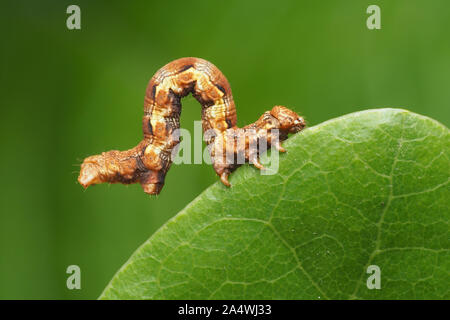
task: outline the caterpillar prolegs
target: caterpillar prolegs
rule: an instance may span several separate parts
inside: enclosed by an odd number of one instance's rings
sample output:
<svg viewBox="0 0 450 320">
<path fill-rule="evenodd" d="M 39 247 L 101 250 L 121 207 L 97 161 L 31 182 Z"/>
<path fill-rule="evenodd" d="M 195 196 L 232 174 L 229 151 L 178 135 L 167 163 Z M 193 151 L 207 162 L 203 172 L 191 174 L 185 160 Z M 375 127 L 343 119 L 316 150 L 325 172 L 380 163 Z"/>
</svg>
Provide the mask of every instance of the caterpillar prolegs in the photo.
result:
<svg viewBox="0 0 450 320">
<path fill-rule="evenodd" d="M 296 133 L 305 127 L 305 120 L 292 111 L 282 106 L 276 106 L 266 112 L 254 123 L 242 128 L 236 127 L 236 112 L 230 86 L 227 80 L 217 67 L 205 60 L 191 57 L 178 59 L 169 63 L 156 72 L 147 86 L 144 104 L 143 130 L 144 138 L 136 147 L 125 151 L 112 150 L 101 154 L 87 157 L 82 164 L 78 181 L 85 188 L 91 185 L 103 183 L 121 183 L 125 184 L 140 183 L 147 194 L 159 194 L 164 184 L 165 176 L 172 163 L 172 152 L 180 141 L 177 133 L 181 109 L 181 98 L 191 93 L 202 106 L 202 127 L 209 150 L 214 170 L 226 186 L 230 186 L 227 176 L 241 164 L 224 159 L 231 152 L 234 160 L 237 155 L 243 155 L 245 162 L 249 162 L 259 169 L 263 168 L 258 159 L 260 151 L 259 144 L 254 142 L 264 139 L 268 146 L 272 145 L 281 152 L 285 151 L 279 142 L 287 138 L 288 133 Z M 278 136 L 273 136 L 274 129 L 278 129 Z M 238 139 L 244 143 L 237 143 Z"/>
</svg>

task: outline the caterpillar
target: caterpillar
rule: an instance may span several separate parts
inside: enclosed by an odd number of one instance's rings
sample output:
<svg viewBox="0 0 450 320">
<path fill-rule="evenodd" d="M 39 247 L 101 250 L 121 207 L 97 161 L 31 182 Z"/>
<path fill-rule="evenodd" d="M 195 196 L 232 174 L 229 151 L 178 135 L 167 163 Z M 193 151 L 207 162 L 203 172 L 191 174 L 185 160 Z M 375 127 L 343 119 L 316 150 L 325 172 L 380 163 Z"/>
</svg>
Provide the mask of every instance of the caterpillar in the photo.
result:
<svg viewBox="0 0 450 320">
<path fill-rule="evenodd" d="M 236 127 L 236 111 L 229 82 L 219 69 L 208 61 L 198 58 L 189 57 L 172 61 L 156 72 L 147 86 L 144 103 L 144 114 L 142 123 L 144 139 L 135 147 L 125 151 L 113 150 L 89 157 L 83 161 L 78 179 L 79 183 L 85 188 L 91 185 L 103 183 L 120 183 L 125 184 L 140 183 L 146 194 L 159 194 L 164 185 L 165 177 L 172 163 L 172 152 L 181 140 L 176 133 L 180 126 L 181 99 L 190 93 L 202 105 L 202 127 L 206 143 L 209 150 L 213 167 L 223 184 L 229 187 L 228 177 L 240 164 L 225 158 L 231 153 L 233 159 L 242 154 L 246 161 L 260 169 L 264 169 L 259 160 L 260 148 L 256 141 L 264 139 L 269 146 L 273 145 L 280 152 L 286 151 L 279 142 L 287 139 L 288 134 L 301 131 L 306 125 L 304 119 L 288 108 L 281 106 L 274 106 L 271 111 L 267 111 L 255 122 L 242 128 Z M 273 135 L 274 129 L 278 130 L 278 136 Z M 237 143 L 238 139 L 244 143 Z"/>
</svg>

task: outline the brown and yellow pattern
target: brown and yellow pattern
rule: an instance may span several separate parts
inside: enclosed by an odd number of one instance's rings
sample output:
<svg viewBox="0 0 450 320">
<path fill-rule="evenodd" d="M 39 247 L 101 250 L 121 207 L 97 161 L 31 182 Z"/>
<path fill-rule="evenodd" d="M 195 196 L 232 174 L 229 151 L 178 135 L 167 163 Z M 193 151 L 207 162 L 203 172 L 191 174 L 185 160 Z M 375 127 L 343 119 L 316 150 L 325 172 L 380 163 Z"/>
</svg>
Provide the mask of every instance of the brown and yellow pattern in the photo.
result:
<svg viewBox="0 0 450 320">
<path fill-rule="evenodd" d="M 86 158 L 83 162 L 78 180 L 83 187 L 106 182 L 127 184 L 139 182 L 147 194 L 159 194 L 164 184 L 165 176 L 172 163 L 172 151 L 180 142 L 176 132 L 180 125 L 181 98 L 191 93 L 198 100 L 202 107 L 202 125 L 214 169 L 226 186 L 230 186 L 227 176 L 241 164 L 234 161 L 229 161 L 229 158 L 235 159 L 239 155 L 259 169 L 264 169 L 258 159 L 260 151 L 258 141 L 263 139 L 269 146 L 273 144 L 279 151 L 285 151 L 278 142 L 287 139 L 288 133 L 294 133 L 304 129 L 305 121 L 294 112 L 282 106 L 275 106 L 271 111 L 267 111 L 254 123 L 242 128 L 236 127 L 236 112 L 230 86 L 227 80 L 217 67 L 205 60 L 197 58 L 182 58 L 171 62 L 159 70 L 152 78 L 147 86 L 144 107 L 143 127 L 144 139 L 135 147 L 126 151 L 113 150 Z M 280 135 L 274 136 L 272 129 L 277 129 Z"/>
</svg>

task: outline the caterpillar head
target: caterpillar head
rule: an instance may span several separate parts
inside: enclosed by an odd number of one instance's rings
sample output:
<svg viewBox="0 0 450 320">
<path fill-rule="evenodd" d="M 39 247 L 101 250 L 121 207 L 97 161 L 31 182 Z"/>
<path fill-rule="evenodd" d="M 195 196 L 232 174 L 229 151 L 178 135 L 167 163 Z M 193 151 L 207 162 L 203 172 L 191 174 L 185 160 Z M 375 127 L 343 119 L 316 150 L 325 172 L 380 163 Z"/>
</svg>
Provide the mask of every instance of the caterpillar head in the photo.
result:
<svg viewBox="0 0 450 320">
<path fill-rule="evenodd" d="M 103 162 L 103 157 L 100 155 L 94 155 L 96 156 L 91 156 L 85 159 L 81 167 L 80 173 L 78 179 L 79 183 L 85 188 L 89 187 L 87 186 L 98 184 L 104 182 L 104 173 L 100 164 Z"/>
<path fill-rule="evenodd" d="M 279 124 L 279 130 L 289 133 L 295 133 L 300 131 L 307 125 L 304 119 L 293 111 L 285 107 L 281 106 L 274 106 L 270 112 L 271 115 L 278 120 Z"/>
</svg>

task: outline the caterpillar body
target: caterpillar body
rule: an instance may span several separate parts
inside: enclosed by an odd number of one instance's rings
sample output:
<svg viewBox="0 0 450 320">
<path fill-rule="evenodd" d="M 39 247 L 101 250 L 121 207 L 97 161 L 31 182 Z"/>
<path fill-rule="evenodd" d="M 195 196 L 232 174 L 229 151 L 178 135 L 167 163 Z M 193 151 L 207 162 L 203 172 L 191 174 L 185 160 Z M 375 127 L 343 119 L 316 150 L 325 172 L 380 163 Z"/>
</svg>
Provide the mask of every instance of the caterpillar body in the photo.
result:
<svg viewBox="0 0 450 320">
<path fill-rule="evenodd" d="M 286 140 L 288 133 L 298 132 L 305 127 L 305 120 L 292 111 L 282 106 L 276 106 L 266 112 L 254 123 L 242 128 L 236 127 L 236 111 L 230 86 L 225 76 L 211 63 L 203 59 L 190 57 L 176 60 L 169 63 L 156 72 L 147 86 L 144 104 L 144 114 L 142 123 L 144 138 L 136 147 L 125 151 L 114 150 L 88 157 L 83 161 L 78 179 L 81 185 L 86 188 L 91 185 L 103 183 L 140 183 L 147 194 L 159 194 L 164 184 L 165 177 L 172 163 L 172 152 L 180 142 L 177 132 L 180 126 L 181 98 L 191 93 L 202 106 L 202 127 L 209 150 L 214 170 L 226 186 L 230 186 L 227 176 L 240 165 L 224 158 L 231 152 L 235 156 L 241 153 L 245 158 L 245 162 L 249 162 L 259 169 L 264 169 L 258 159 L 260 151 L 256 141 L 264 139 L 269 146 L 273 145 L 281 152 L 285 151 L 279 141 Z M 273 135 L 273 128 L 278 130 L 278 136 Z M 237 143 L 238 139 L 244 143 Z"/>
</svg>

